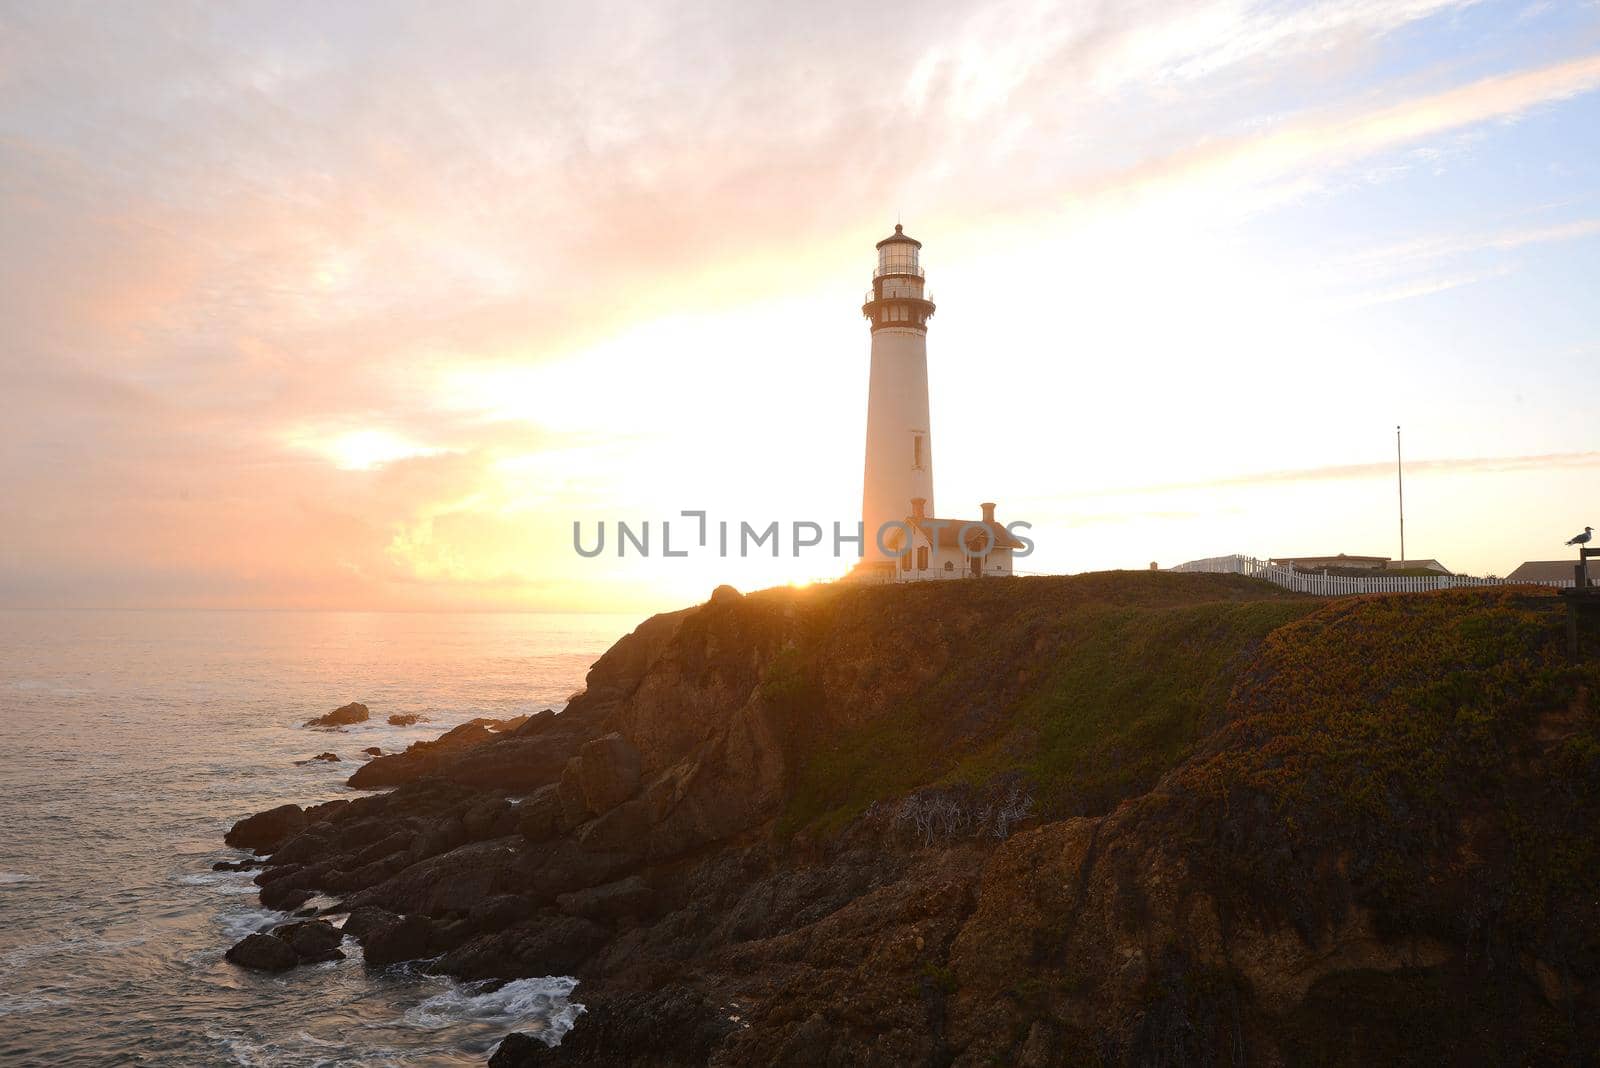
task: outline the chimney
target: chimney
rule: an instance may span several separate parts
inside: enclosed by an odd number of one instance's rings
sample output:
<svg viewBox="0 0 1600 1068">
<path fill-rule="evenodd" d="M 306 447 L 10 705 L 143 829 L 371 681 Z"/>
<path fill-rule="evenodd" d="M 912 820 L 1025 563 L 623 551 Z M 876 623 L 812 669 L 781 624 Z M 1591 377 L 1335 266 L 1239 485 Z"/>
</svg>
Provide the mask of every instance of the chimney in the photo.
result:
<svg viewBox="0 0 1600 1068">
<path fill-rule="evenodd" d="M 912 511 L 912 517 L 917 519 L 926 518 L 925 514 L 926 499 L 921 497 L 917 497 L 911 499 Z"/>
<path fill-rule="evenodd" d="M 991 524 L 995 523 L 995 511 L 996 505 L 992 502 L 985 502 L 980 505 L 982 512 L 982 518 L 983 522 Z"/>
</svg>

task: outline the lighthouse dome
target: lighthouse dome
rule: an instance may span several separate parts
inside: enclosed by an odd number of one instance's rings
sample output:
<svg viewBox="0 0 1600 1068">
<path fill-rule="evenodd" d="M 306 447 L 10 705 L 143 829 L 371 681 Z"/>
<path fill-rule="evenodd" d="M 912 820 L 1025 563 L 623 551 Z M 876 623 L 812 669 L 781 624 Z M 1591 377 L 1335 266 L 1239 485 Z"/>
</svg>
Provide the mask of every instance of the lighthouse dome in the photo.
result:
<svg viewBox="0 0 1600 1068">
<path fill-rule="evenodd" d="M 893 234 L 877 243 L 876 247 L 881 251 L 885 246 L 896 243 L 907 244 L 917 249 L 921 248 L 921 242 L 905 234 L 902 225 L 897 223 Z"/>
</svg>

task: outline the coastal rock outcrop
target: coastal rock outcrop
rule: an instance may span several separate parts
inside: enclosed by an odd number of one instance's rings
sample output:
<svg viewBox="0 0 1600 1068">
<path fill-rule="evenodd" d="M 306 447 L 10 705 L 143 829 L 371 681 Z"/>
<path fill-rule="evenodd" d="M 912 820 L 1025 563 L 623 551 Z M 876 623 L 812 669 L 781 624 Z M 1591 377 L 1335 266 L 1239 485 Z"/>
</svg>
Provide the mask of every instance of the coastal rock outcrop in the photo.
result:
<svg viewBox="0 0 1600 1068">
<path fill-rule="evenodd" d="M 306 721 L 305 726 L 315 728 L 332 729 L 366 722 L 370 714 L 367 706 L 357 701 L 342 706 L 324 715 Z"/>
<path fill-rule="evenodd" d="M 300 957 L 289 943 L 271 934 L 253 933 L 238 942 L 227 951 L 225 959 L 239 966 L 254 970 L 273 971 L 285 971 L 300 964 Z"/>
<path fill-rule="evenodd" d="M 512 790 L 521 785 L 538 785 L 546 768 L 540 753 L 546 747 L 530 737 L 528 745 L 516 747 L 489 747 L 484 744 L 519 736 L 519 730 L 540 717 L 521 716 L 505 719 L 477 718 L 456 726 L 435 740 L 416 742 L 402 752 L 376 757 L 357 770 L 347 782 L 360 789 L 381 789 L 439 774 L 471 785 L 494 786 Z"/>
<path fill-rule="evenodd" d="M 275 850 L 257 877 L 265 904 L 313 893 L 333 895 L 373 966 L 410 959 L 465 980 L 572 974 L 585 1012 L 556 1049 L 531 1035 L 501 1043 L 494 1064 L 1012 1064 L 1561 1062 L 1600 1044 L 1600 845 L 1586 831 L 1600 820 L 1600 650 L 1591 634 L 1578 661 L 1567 659 L 1559 601 L 1541 591 L 1509 589 L 1316 601 L 1233 576 L 1132 573 L 904 587 L 841 586 L 729 596 L 646 622 L 603 655 L 566 711 L 373 760 L 392 792 L 304 811 L 248 829 Z"/>
<path fill-rule="evenodd" d="M 242 939 L 227 951 L 224 958 L 240 967 L 268 971 L 284 971 L 301 964 L 326 962 L 342 959 L 345 955 L 338 949 L 343 937 L 341 931 L 325 920 L 306 920 L 278 926 L 269 933 L 253 933 Z"/>
<path fill-rule="evenodd" d="M 576 778 L 588 812 L 599 814 L 607 812 L 631 798 L 639 788 L 641 762 L 638 750 L 619 733 L 614 732 L 584 743 L 576 757 Z"/>
<path fill-rule="evenodd" d="M 387 721 L 390 725 L 397 726 L 410 726 L 425 720 L 426 718 L 417 713 L 401 713 L 397 714 L 392 714 L 387 717 Z"/>
<path fill-rule="evenodd" d="M 378 967 L 428 957 L 437 952 L 440 940 L 436 925 L 425 916 L 395 916 L 386 922 L 378 923 L 365 930 L 361 940 L 365 960 L 370 965 Z"/>
<path fill-rule="evenodd" d="M 297 804 L 285 804 L 245 818 L 235 823 L 224 837 L 225 844 L 237 848 L 269 852 L 306 828 L 307 822 L 305 811 Z"/>
<path fill-rule="evenodd" d="M 341 930 L 325 920 L 305 920 L 276 927 L 271 933 L 291 946 L 302 963 L 314 963 L 342 959 L 344 955 L 339 949 L 343 935 Z"/>
</svg>

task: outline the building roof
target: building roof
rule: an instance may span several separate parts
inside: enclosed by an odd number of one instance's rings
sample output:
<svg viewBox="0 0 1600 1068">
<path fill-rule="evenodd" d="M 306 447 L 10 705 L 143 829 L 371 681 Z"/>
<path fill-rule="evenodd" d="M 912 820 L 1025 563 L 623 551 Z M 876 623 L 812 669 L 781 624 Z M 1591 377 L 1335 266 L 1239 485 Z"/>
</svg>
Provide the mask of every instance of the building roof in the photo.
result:
<svg viewBox="0 0 1600 1068">
<path fill-rule="evenodd" d="M 1385 565 L 1385 570 L 1427 570 L 1443 575 L 1450 575 L 1454 574 L 1437 559 L 1427 559 L 1391 560 Z"/>
<path fill-rule="evenodd" d="M 1388 565 L 1390 558 L 1378 556 L 1359 556 L 1340 553 L 1336 555 L 1329 555 L 1294 557 L 1279 557 L 1271 558 L 1270 562 L 1280 564 L 1314 566 L 1365 566 L 1380 568 Z"/>
<path fill-rule="evenodd" d="M 987 528 L 992 540 L 991 549 L 1018 549 L 1024 547 L 1024 543 L 1009 532 L 1003 525 L 996 523 L 987 523 L 982 520 L 970 520 L 907 516 L 904 521 L 910 526 L 930 536 L 935 529 L 938 537 L 937 548 L 961 548 L 959 538 L 963 527 L 967 528 L 968 548 L 975 551 L 983 547 L 986 539 L 978 528 Z M 888 540 L 897 546 L 900 532 L 896 529 Z"/>
<path fill-rule="evenodd" d="M 1569 580 L 1574 578 L 1574 571 L 1577 561 L 1573 559 L 1553 561 L 1525 561 L 1505 577 L 1508 582 L 1527 582 L 1561 580 Z"/>
</svg>

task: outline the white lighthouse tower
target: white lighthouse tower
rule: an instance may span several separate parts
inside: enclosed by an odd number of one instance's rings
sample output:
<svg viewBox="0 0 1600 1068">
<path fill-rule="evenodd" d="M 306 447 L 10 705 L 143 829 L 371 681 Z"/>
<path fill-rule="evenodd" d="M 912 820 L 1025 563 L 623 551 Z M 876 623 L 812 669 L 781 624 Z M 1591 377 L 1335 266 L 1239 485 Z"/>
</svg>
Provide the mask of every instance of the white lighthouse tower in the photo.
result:
<svg viewBox="0 0 1600 1068">
<path fill-rule="evenodd" d="M 893 235 L 877 243 L 878 258 L 872 290 L 862 308 L 871 330 L 871 355 L 863 496 L 864 560 L 869 565 L 891 559 L 879 548 L 877 532 L 886 523 L 902 522 L 913 513 L 935 516 L 926 347 L 927 322 L 936 309 L 924 292 L 925 275 L 919 261 L 921 243 L 905 234 L 898 223 Z"/>
</svg>

